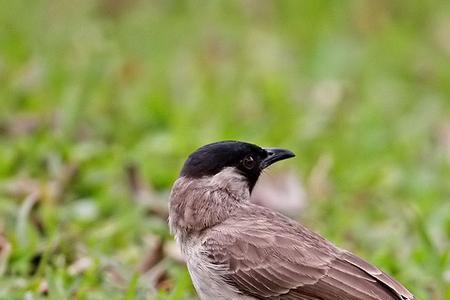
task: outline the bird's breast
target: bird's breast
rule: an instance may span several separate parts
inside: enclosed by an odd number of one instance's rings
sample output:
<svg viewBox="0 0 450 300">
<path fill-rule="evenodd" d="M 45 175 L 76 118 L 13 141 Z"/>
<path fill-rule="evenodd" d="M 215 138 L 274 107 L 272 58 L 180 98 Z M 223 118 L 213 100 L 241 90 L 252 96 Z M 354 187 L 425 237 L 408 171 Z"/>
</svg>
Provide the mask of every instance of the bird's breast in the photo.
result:
<svg viewBox="0 0 450 300">
<path fill-rule="evenodd" d="M 225 282 L 220 274 L 220 272 L 211 267 L 209 262 L 205 260 L 205 259 L 201 252 L 201 238 L 197 237 L 194 237 L 182 242 L 181 248 L 186 261 L 189 272 L 194 286 L 201 300 L 206 300 L 216 299 L 219 300 L 255 300 L 255 298 L 241 295 L 236 292 L 235 289 Z"/>
</svg>

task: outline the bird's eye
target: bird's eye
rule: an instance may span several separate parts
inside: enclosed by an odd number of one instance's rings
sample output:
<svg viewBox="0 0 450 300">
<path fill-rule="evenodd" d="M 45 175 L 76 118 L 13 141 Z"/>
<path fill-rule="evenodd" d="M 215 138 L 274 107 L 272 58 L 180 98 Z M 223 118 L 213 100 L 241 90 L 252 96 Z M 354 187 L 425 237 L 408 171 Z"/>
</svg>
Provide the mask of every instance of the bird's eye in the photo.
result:
<svg viewBox="0 0 450 300">
<path fill-rule="evenodd" d="M 244 167 L 248 169 L 252 169 L 255 165 L 255 161 L 253 157 L 251 155 L 247 155 L 243 160 L 242 162 Z"/>
</svg>

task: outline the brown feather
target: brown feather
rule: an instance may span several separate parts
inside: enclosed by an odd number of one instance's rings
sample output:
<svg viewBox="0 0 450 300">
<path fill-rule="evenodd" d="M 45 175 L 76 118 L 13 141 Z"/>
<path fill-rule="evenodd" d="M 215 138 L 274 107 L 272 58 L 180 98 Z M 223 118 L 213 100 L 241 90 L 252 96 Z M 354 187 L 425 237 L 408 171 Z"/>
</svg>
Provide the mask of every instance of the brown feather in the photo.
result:
<svg viewBox="0 0 450 300">
<path fill-rule="evenodd" d="M 403 286 L 381 271 L 363 260 L 346 251 L 339 249 L 318 235 L 310 231 L 301 225 L 280 214 L 255 205 L 247 205 L 221 223 L 209 229 L 203 237 L 202 251 L 211 268 L 219 269 L 225 281 L 237 289 L 241 294 L 259 299 L 308 300 L 414 300 L 414 296 Z"/>
</svg>

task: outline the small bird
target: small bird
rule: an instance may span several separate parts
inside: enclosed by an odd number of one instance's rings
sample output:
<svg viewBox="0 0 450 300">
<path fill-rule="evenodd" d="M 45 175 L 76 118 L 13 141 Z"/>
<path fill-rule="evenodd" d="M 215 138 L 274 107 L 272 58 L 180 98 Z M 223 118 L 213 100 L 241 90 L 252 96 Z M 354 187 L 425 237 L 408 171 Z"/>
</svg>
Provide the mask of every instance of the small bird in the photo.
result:
<svg viewBox="0 0 450 300">
<path fill-rule="evenodd" d="M 281 149 L 266 149 L 250 143 L 235 141 L 224 141 L 206 145 L 193 152 L 185 162 L 179 177 L 174 184 L 171 192 L 169 206 L 169 224 L 171 231 L 175 236 L 186 262 L 194 286 L 201 299 L 234 300 L 266 299 L 297 300 L 409 300 L 416 299 L 408 290 L 395 280 L 377 268 L 351 253 L 337 247 L 327 240 L 291 219 L 277 212 L 250 202 L 250 195 L 262 171 L 273 163 L 296 156 L 292 151 Z"/>
</svg>

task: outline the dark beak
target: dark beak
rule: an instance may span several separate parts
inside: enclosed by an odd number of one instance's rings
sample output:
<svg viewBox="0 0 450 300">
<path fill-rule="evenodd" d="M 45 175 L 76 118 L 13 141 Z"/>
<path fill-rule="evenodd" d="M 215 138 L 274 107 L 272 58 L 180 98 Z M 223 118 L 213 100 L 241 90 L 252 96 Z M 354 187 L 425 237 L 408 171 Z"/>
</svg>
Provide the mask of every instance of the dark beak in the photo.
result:
<svg viewBox="0 0 450 300">
<path fill-rule="evenodd" d="M 292 157 L 296 157 L 294 153 L 290 151 L 285 149 L 267 148 L 263 150 L 267 151 L 267 157 L 261 161 L 260 166 L 261 169 L 264 169 L 276 162 L 282 160 L 287 159 Z"/>
</svg>

